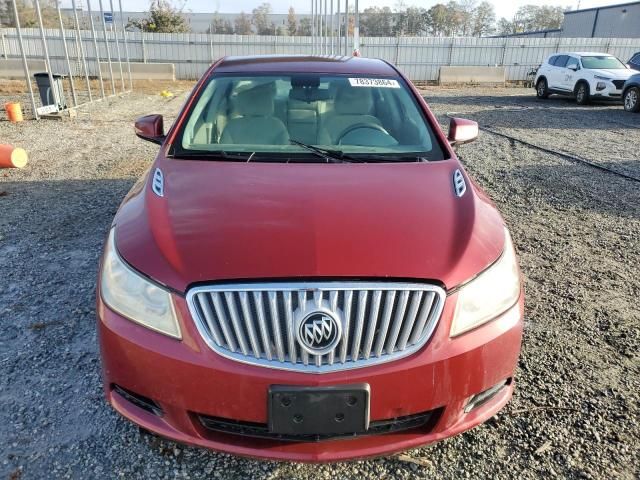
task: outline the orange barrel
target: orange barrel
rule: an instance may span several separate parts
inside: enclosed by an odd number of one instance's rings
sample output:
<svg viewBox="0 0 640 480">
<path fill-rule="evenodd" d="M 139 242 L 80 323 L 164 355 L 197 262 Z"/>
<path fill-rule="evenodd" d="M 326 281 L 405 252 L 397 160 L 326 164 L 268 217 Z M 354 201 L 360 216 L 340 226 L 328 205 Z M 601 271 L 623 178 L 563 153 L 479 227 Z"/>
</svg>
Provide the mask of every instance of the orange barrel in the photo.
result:
<svg viewBox="0 0 640 480">
<path fill-rule="evenodd" d="M 23 116 L 21 108 L 21 104 L 17 102 L 9 102 L 5 104 L 5 108 L 9 121 L 14 122 L 19 122 L 23 121 Z"/>
<path fill-rule="evenodd" d="M 27 154 L 25 150 L 21 148 L 15 148 L 11 145 L 5 144 L 0 144 L 0 168 L 23 168 L 27 164 L 28 158 Z"/>
</svg>

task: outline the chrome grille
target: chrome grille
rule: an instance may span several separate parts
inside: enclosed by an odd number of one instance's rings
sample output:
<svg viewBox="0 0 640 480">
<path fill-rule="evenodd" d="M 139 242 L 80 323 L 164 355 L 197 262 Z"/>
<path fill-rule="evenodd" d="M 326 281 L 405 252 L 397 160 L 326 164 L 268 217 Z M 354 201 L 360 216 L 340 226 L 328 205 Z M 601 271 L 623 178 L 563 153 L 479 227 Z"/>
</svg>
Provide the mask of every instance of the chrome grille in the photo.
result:
<svg viewBox="0 0 640 480">
<path fill-rule="evenodd" d="M 430 338 L 440 317 L 445 299 L 445 291 L 436 285 L 412 283 L 333 282 L 301 282 L 297 283 L 260 283 L 215 285 L 192 288 L 187 295 L 188 306 L 200 333 L 210 348 L 223 356 L 242 362 L 280 369 L 319 373 L 362 367 L 402 358 L 420 349 Z M 296 319 L 318 309 L 330 312 L 341 324 L 341 336 L 334 349 L 324 355 L 315 355 L 302 348 L 296 336 Z"/>
</svg>

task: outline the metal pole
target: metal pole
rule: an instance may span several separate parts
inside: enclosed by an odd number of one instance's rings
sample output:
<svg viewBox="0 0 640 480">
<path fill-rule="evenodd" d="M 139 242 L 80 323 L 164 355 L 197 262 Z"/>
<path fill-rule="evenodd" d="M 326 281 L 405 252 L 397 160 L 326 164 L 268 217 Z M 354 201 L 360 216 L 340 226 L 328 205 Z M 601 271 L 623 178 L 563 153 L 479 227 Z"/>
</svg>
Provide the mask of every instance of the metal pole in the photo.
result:
<svg viewBox="0 0 640 480">
<path fill-rule="evenodd" d="M 110 7 L 112 15 L 112 32 L 114 33 L 116 46 L 117 57 L 119 66 L 121 82 L 121 87 L 123 94 L 125 91 L 124 74 L 123 72 L 121 56 L 117 30 L 115 20 L 113 4 L 113 0 L 110 0 Z"/>
<path fill-rule="evenodd" d="M 133 90 L 133 86 L 131 68 L 127 37 L 126 32 L 124 21 L 122 6 L 122 0 L 119 0 L 119 6 L 123 36 L 125 48 L 125 52 L 127 64 L 129 83 L 129 90 L 131 91 Z"/>
<path fill-rule="evenodd" d="M 337 0 L 337 34 L 336 32 L 337 40 L 337 51 L 338 55 L 340 54 L 341 50 L 341 17 L 340 4 L 340 0 Z"/>
<path fill-rule="evenodd" d="M 105 92 L 103 78 L 100 63 L 100 58 L 96 34 L 95 27 L 92 14 L 91 5 L 91 0 L 87 0 L 87 6 L 91 29 L 92 33 L 92 37 L 94 48 L 97 72 L 100 84 L 101 97 L 104 99 L 106 97 Z"/>
<path fill-rule="evenodd" d="M 56 2 L 57 13 L 59 21 L 59 28 L 63 44 L 63 48 L 67 66 L 67 71 L 69 78 L 72 95 L 73 102 L 74 106 L 78 105 L 76 92 L 73 77 L 73 73 L 71 67 L 69 53 L 66 38 L 62 17 L 59 3 Z"/>
<path fill-rule="evenodd" d="M 331 27 L 330 32 L 330 44 L 331 52 L 332 56 L 335 52 L 334 51 L 334 38 L 335 26 L 334 21 L 335 23 L 334 8 L 334 1 L 330 0 L 330 23 Z"/>
<path fill-rule="evenodd" d="M 311 0 L 311 54 L 315 56 L 315 4 L 315 0 Z"/>
<path fill-rule="evenodd" d="M 42 18 L 39 0 L 35 0 L 36 13 L 37 15 L 39 26 L 43 49 L 45 57 L 45 66 L 48 74 L 50 85 L 50 89 L 53 101 L 56 105 L 56 109 L 58 109 L 58 105 L 56 101 L 56 95 L 53 93 L 55 85 L 54 83 L 50 61 L 47 42 L 45 36 Z"/>
<path fill-rule="evenodd" d="M 112 96 L 116 94 L 111 57 L 109 43 L 104 15 L 104 11 L 103 7 L 102 0 L 99 0 L 99 4 L 104 37 L 107 55 L 110 76 L 110 80 L 112 92 Z"/>
<path fill-rule="evenodd" d="M 72 0 L 72 5 L 76 30 L 77 40 L 79 45 L 82 64 L 85 76 L 87 89 L 89 98 L 89 102 L 92 102 L 92 95 L 91 91 L 89 78 L 87 65 L 85 55 L 84 46 L 80 31 L 80 25 L 78 15 L 77 16 L 76 0 Z"/>
<path fill-rule="evenodd" d="M 349 53 L 348 51 L 349 45 L 348 47 L 349 33 L 349 0 L 345 0 L 345 19 L 344 42 L 344 54 L 346 57 Z"/>
<path fill-rule="evenodd" d="M 359 9 L 358 0 L 355 0 L 355 9 L 354 32 L 354 38 L 353 42 L 354 46 L 354 52 L 359 51 L 360 47 L 360 43 L 359 26 L 360 22 L 359 15 Z"/>
<path fill-rule="evenodd" d="M 328 0 L 324 0 L 324 31 L 325 29 L 324 43 L 323 47 L 325 52 L 325 54 L 329 54 L 329 41 L 328 34 L 329 36 L 328 25 L 329 25 L 328 20 Z"/>
<path fill-rule="evenodd" d="M 320 32 L 319 39 L 319 51 L 320 55 L 324 55 L 323 40 L 324 36 L 323 27 L 323 0 L 319 0 L 319 28 Z"/>
<path fill-rule="evenodd" d="M 40 119 L 36 109 L 36 105 L 27 60 L 23 42 L 22 32 L 20 24 L 18 10 L 16 0 L 12 0 L 16 29 L 18 37 L 18 41 L 20 49 L 25 77 L 29 92 L 32 109 L 35 119 Z"/>
</svg>

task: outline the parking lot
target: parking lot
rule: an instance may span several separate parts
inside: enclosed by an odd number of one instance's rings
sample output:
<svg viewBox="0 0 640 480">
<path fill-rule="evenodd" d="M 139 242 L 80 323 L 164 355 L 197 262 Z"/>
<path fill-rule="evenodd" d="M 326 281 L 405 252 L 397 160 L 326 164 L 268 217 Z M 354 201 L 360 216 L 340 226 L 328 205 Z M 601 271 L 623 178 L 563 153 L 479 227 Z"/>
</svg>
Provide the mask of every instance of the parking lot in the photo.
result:
<svg viewBox="0 0 640 480">
<path fill-rule="evenodd" d="M 0 170 L 0 463 L 0 478 L 203 478 L 258 479 L 507 478 L 637 478 L 640 474 L 640 281 L 640 114 L 626 114 L 620 105 L 577 106 L 573 101 L 554 97 L 538 102 L 532 89 L 512 88 L 426 88 L 424 96 L 445 127 L 448 115 L 476 119 L 482 128 L 479 140 L 458 150 L 468 172 L 497 204 L 511 230 L 526 280 L 526 325 L 514 399 L 498 416 L 466 434 L 399 456 L 322 466 L 254 461 L 188 447 L 144 435 L 108 407 L 103 399 L 95 326 L 95 277 L 102 244 L 120 200 L 152 161 L 157 148 L 134 137 L 132 125 L 137 115 L 163 113 L 166 126 L 182 104 L 186 90 L 169 99 L 150 93 L 135 93 L 82 108 L 75 120 L 0 123 L 0 140 L 27 149 L 31 159 L 24 170 Z"/>
</svg>

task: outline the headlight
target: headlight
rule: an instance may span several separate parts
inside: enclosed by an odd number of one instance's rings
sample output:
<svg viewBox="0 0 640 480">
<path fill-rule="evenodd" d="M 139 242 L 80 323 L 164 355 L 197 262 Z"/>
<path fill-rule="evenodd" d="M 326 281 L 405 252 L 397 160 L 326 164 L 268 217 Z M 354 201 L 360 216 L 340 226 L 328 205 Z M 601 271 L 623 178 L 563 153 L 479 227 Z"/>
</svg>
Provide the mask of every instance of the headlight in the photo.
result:
<svg viewBox="0 0 640 480">
<path fill-rule="evenodd" d="M 115 229 L 111 229 L 109 236 L 103 262 L 101 282 L 101 295 L 103 300 L 111 309 L 133 321 L 153 330 L 180 339 L 181 335 L 172 300 L 169 292 L 155 285 L 135 272 L 125 264 L 116 251 L 115 242 Z"/>
<path fill-rule="evenodd" d="M 607 77 L 596 75 L 594 75 L 594 78 L 598 80 L 611 81 L 612 79 Z"/>
<path fill-rule="evenodd" d="M 516 303 L 520 294 L 520 278 L 514 250 L 509 233 L 505 228 L 505 243 L 502 255 L 495 263 L 470 282 L 462 287 L 459 292 L 450 335 L 452 337 L 459 335 L 493 319 L 506 311 Z"/>
</svg>

